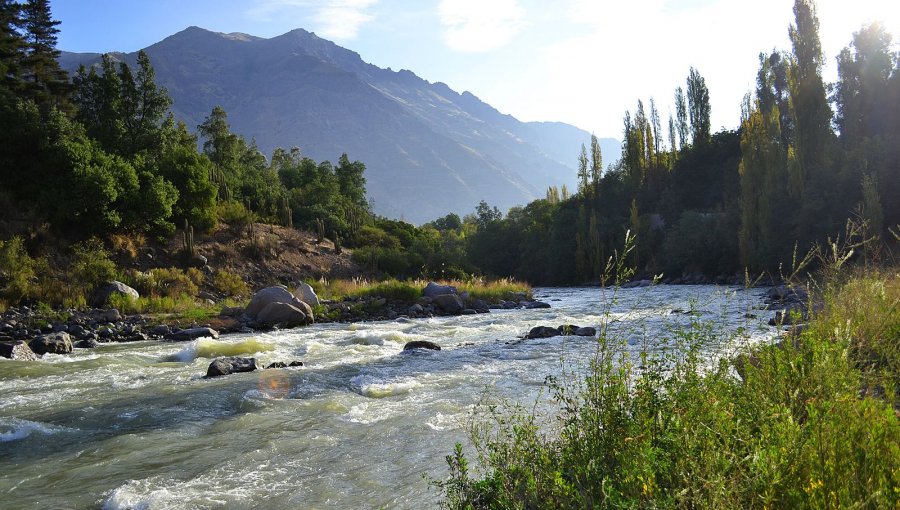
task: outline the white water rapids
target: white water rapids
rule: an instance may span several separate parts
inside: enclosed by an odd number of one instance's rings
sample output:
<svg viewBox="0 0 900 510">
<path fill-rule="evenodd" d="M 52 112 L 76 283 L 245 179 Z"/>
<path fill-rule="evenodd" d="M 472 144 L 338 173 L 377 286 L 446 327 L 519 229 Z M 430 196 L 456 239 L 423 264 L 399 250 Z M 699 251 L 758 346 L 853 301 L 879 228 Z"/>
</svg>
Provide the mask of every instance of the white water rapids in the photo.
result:
<svg viewBox="0 0 900 510">
<path fill-rule="evenodd" d="M 37 363 L 0 359 L 0 508 L 39 508 L 182 509 L 209 508 L 434 508 L 440 496 L 421 476 L 446 477 L 445 457 L 457 442 L 469 445 L 464 426 L 482 398 L 503 399 L 527 404 L 535 401 L 547 376 L 568 373 L 587 364 L 596 351 L 596 340 L 569 336 L 510 343 L 536 325 L 596 326 L 607 319 L 632 349 L 654 348 L 694 320 L 708 321 L 726 333 L 739 332 L 739 336 L 710 355 L 730 354 L 737 343 L 764 341 L 775 331 L 763 323 L 771 314 L 752 310 L 762 302 L 763 291 L 711 286 L 659 286 L 618 291 L 614 305 L 610 289 L 535 289 L 536 297 L 552 304 L 552 309 L 499 311 L 481 315 L 352 324 L 327 324 L 267 333 L 234 335 L 185 343 L 149 342 L 105 345 L 67 355 L 49 355 Z M 275 361 L 303 360 L 305 367 L 267 370 L 210 379 L 202 378 L 210 361 L 217 355 L 257 356 L 263 366 Z M 402 352 L 404 343 L 425 339 L 440 344 L 442 351 Z"/>
</svg>

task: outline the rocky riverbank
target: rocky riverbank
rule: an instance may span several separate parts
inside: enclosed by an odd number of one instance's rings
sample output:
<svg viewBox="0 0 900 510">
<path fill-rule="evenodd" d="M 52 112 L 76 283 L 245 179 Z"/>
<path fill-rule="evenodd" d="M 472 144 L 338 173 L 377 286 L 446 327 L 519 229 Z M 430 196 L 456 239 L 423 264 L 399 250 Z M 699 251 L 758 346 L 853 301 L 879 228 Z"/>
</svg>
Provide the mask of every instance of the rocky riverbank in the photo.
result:
<svg viewBox="0 0 900 510">
<path fill-rule="evenodd" d="M 532 300 L 524 293 L 510 295 L 508 299 L 491 303 L 471 298 L 466 292 L 458 293 L 455 288 L 430 282 L 422 291 L 422 296 L 415 301 L 393 300 L 378 296 L 348 297 L 338 301 L 321 301 L 309 285 L 301 284 L 293 292 L 282 286 L 267 287 L 257 292 L 246 307 L 224 307 L 219 316 L 202 321 L 171 321 L 169 315 L 125 314 L 114 308 L 71 309 L 55 310 L 34 309 L 26 306 L 9 308 L 0 317 L 0 356 L 12 359 L 33 360 L 47 353 L 66 354 L 74 349 L 93 348 L 109 342 L 168 341 L 188 341 L 203 337 L 218 338 L 220 334 L 260 331 L 297 327 L 313 323 L 346 322 L 361 322 L 487 313 L 494 309 L 525 309 L 550 308 L 550 304 Z M 121 289 L 121 284 L 114 282 L 106 288 Z"/>
</svg>

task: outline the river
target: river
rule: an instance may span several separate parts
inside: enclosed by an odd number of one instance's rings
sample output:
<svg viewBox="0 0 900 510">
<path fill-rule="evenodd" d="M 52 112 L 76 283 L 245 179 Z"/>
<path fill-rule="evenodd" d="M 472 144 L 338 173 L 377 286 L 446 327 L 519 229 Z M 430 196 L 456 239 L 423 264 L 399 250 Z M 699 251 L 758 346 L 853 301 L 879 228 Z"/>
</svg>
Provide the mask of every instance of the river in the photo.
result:
<svg viewBox="0 0 900 510">
<path fill-rule="evenodd" d="M 698 320 L 707 321 L 731 340 L 710 349 L 710 359 L 730 353 L 737 345 L 772 338 L 774 329 L 764 325 L 770 314 L 752 311 L 762 302 L 764 290 L 708 286 L 657 286 L 617 291 L 588 288 L 537 288 L 534 295 L 552 305 L 550 309 L 497 311 L 481 315 L 352 324 L 325 324 L 290 330 L 228 336 L 185 343 L 148 342 L 107 345 L 66 355 L 48 355 L 38 363 L 0 359 L 0 508 L 186 509 L 205 508 L 434 508 L 439 497 L 422 476 L 446 477 L 445 457 L 457 442 L 468 443 L 464 425 L 480 401 L 535 402 L 547 375 L 569 374 L 584 368 L 596 351 L 596 340 L 569 336 L 517 342 L 532 326 L 570 324 L 594 327 L 606 320 L 631 349 L 658 348 L 676 331 Z M 254 355 L 262 362 L 303 360 L 305 367 L 267 370 L 212 379 L 202 378 L 215 355 Z M 410 340 L 429 340 L 442 346 L 442 351 L 401 351 Z"/>
</svg>

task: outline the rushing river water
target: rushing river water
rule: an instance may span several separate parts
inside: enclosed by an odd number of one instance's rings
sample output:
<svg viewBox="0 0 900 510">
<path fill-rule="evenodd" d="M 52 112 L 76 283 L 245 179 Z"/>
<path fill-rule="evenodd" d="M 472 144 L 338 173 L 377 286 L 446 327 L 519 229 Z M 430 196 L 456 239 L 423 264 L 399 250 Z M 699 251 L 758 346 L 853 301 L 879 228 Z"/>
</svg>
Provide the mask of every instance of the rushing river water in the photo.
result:
<svg viewBox="0 0 900 510">
<path fill-rule="evenodd" d="M 594 327 L 607 319 L 632 349 L 653 348 L 693 320 L 704 320 L 727 332 L 741 331 L 740 338 L 719 347 L 710 356 L 726 354 L 738 342 L 757 342 L 773 336 L 773 329 L 763 325 L 769 314 L 761 312 L 758 319 L 745 316 L 761 303 L 763 291 L 707 286 L 662 286 L 619 291 L 613 303 L 610 289 L 536 289 L 535 296 L 552 304 L 552 309 L 499 311 L 481 315 L 370 323 L 316 325 L 298 329 L 175 343 L 110 344 L 68 355 L 49 355 L 39 362 L 0 360 L 0 508 L 114 508 L 166 509 L 223 508 L 434 508 L 439 496 L 421 476 L 445 477 L 444 459 L 456 442 L 468 443 L 464 425 L 484 396 L 528 404 L 536 399 L 547 376 L 583 367 L 596 351 L 596 341 L 574 336 L 514 342 L 533 326 L 569 324 Z M 304 368 L 267 370 L 212 379 L 201 378 L 214 356 L 254 355 L 262 362 L 303 360 Z M 430 340 L 442 346 L 442 351 L 402 352 L 403 345 L 410 340 Z"/>
</svg>

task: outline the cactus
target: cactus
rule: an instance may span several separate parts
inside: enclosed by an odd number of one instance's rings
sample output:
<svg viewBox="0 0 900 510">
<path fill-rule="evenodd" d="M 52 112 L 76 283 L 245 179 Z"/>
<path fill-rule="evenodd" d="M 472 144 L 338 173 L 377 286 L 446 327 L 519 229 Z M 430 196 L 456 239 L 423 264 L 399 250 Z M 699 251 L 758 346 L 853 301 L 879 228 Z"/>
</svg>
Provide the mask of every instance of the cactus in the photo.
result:
<svg viewBox="0 0 900 510">
<path fill-rule="evenodd" d="M 324 223 L 321 218 L 317 218 L 316 221 L 317 235 L 317 239 L 316 243 L 319 244 L 323 242 L 325 237 L 325 228 Z"/>
<path fill-rule="evenodd" d="M 283 225 L 289 228 L 293 228 L 292 210 L 289 205 L 287 197 L 282 197 L 280 212 L 281 220 Z"/>
<path fill-rule="evenodd" d="M 334 251 L 337 255 L 342 253 L 342 249 L 341 240 L 339 235 L 335 234 L 334 239 Z"/>
<path fill-rule="evenodd" d="M 185 219 L 184 224 L 183 236 L 182 240 L 183 242 L 183 251 L 187 260 L 193 259 L 196 253 L 194 242 L 194 231 L 193 226 L 190 225 L 187 219 Z"/>
</svg>

